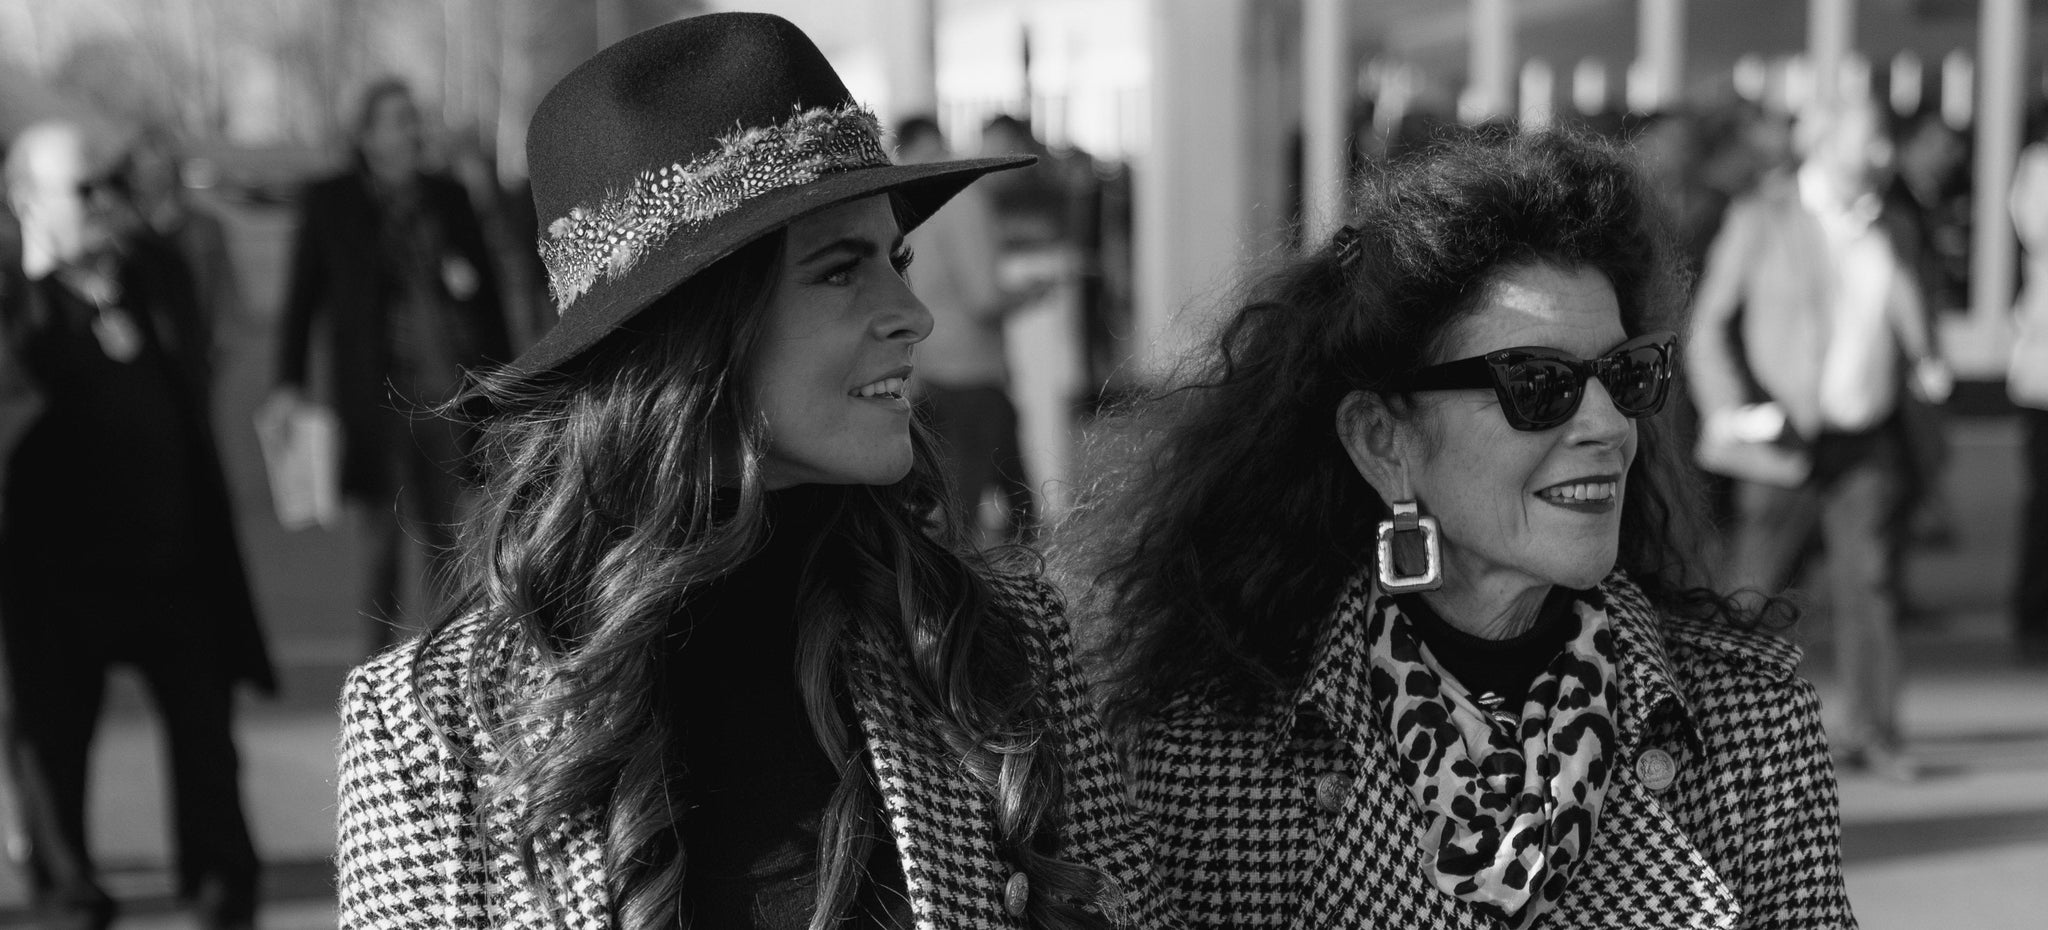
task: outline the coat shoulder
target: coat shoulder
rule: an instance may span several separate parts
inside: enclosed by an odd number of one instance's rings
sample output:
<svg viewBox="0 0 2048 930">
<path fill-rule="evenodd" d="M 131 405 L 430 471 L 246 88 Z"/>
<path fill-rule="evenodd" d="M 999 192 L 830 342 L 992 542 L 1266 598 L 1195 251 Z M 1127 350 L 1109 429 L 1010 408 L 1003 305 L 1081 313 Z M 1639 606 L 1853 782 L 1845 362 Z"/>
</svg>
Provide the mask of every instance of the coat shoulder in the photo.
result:
<svg viewBox="0 0 2048 930">
<path fill-rule="evenodd" d="M 451 623 L 422 637 L 394 646 L 366 661 L 349 674 L 344 701 L 351 705 L 373 704 L 387 715 L 425 725 L 431 724 L 447 734 L 468 730 L 471 717 L 465 696 L 473 667 L 488 655 L 481 645 L 482 621 L 474 614 Z M 492 668 L 481 669 L 488 680 Z"/>
<path fill-rule="evenodd" d="M 1730 680 L 1753 684 L 1778 683 L 1796 678 L 1802 652 L 1798 646 L 1767 630 L 1746 628 L 1720 617 L 1706 618 L 1666 617 L 1663 624 L 1668 646 L 1676 663 L 1694 679 Z"/>
</svg>

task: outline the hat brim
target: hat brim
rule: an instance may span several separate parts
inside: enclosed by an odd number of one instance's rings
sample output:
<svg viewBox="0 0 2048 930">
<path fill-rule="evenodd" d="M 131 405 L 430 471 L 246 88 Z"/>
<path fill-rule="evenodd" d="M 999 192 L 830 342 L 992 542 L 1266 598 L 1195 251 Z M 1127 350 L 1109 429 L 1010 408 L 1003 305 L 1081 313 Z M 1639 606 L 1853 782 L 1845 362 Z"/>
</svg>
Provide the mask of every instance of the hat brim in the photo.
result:
<svg viewBox="0 0 2048 930">
<path fill-rule="evenodd" d="M 905 232 L 915 228 L 978 177 L 991 172 L 1023 167 L 1036 161 L 1035 156 L 1023 155 L 861 168 L 837 173 L 803 184 L 761 194 L 694 230 L 678 232 L 626 273 L 593 286 L 542 338 L 504 368 L 529 376 L 559 369 L 626 323 L 662 295 L 742 247 L 811 213 L 877 194 L 896 193 L 906 204 Z M 465 392 L 459 403 L 470 408 L 479 399 L 474 387 Z"/>
</svg>

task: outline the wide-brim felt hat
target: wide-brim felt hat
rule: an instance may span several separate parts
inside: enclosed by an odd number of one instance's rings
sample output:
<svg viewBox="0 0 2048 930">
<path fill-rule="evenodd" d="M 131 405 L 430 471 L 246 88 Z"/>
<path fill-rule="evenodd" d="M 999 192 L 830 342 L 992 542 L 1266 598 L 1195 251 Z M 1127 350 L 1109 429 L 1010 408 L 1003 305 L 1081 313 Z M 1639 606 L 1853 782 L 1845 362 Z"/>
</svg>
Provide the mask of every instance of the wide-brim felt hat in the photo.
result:
<svg viewBox="0 0 2048 930">
<path fill-rule="evenodd" d="M 876 194 L 895 194 L 907 232 L 983 173 L 1029 165 L 1033 157 L 1016 156 L 898 165 L 887 156 L 876 116 L 853 99 L 821 52 L 795 25 L 771 14 L 714 12 L 648 29 L 602 50 L 563 78 L 543 99 L 530 124 L 527 145 L 529 173 L 540 228 L 538 245 L 559 321 L 507 367 L 524 374 L 559 370 L 679 284 L 741 247 L 816 211 Z"/>
</svg>

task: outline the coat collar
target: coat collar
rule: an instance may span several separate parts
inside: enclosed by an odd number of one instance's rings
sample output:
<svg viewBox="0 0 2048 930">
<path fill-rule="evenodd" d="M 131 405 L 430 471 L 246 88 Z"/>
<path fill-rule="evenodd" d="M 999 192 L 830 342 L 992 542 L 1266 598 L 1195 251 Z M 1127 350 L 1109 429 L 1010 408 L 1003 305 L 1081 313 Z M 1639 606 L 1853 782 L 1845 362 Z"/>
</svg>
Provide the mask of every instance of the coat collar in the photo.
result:
<svg viewBox="0 0 2048 930">
<path fill-rule="evenodd" d="M 988 927 L 1006 925 L 1012 920 L 1002 913 L 1001 893 L 1012 877 L 995 847 L 991 800 L 941 738 L 935 734 L 903 681 L 909 673 L 902 660 L 878 644 L 864 641 L 854 647 L 851 664 L 855 707 L 860 716 L 883 805 L 901 861 L 916 928 L 928 930 L 944 927 Z"/>
<path fill-rule="evenodd" d="M 1611 774 L 1601 835 L 1572 878 L 1575 889 L 1545 923 L 1563 926 L 1591 926 L 1618 913 L 1687 915 L 1686 926 L 1731 928 L 1740 917 L 1741 904 L 1664 802 L 1632 774 Z M 1313 754 L 1333 736 L 1361 759 L 1385 759 L 1391 739 L 1370 698 L 1370 644 L 1365 635 L 1369 614 L 1386 595 L 1375 588 L 1369 571 L 1351 579 L 1319 636 L 1309 669 L 1292 701 L 1281 702 L 1270 715 L 1271 730 L 1261 734 L 1269 769 L 1288 770 L 1295 762 L 1282 754 Z M 1705 753 L 1692 700 L 1682 691 L 1661 619 L 1637 587 L 1617 571 L 1581 599 L 1585 604 L 1606 611 L 1615 637 L 1621 702 L 1616 712 L 1617 760 L 1629 760 L 1648 747 L 1682 745 L 1697 758 Z M 1681 877 L 1673 881 L 1643 881 L 1644 851 L 1659 851 L 1660 873 Z M 1373 842 L 1413 825 L 1412 818 L 1390 813 L 1391 821 L 1381 821 Z M 1345 878 L 1328 877 L 1332 887 L 1353 880 L 1357 863 L 1348 863 Z M 1428 909 L 1448 926 L 1475 925 L 1450 920 L 1447 911 Z M 1422 882 L 1403 866 L 1393 882 Z M 1435 902 L 1437 891 L 1417 883 L 1415 893 Z M 1304 835 L 1298 842 L 1322 842 Z M 1627 771 L 1625 762 L 1609 772 Z"/>
<path fill-rule="evenodd" d="M 1319 633 L 1309 667 L 1292 700 L 1281 703 L 1271 715 L 1266 739 L 1269 756 L 1275 756 L 1300 742 L 1311 720 L 1327 721 L 1332 733 L 1364 754 L 1389 739 L 1386 728 L 1373 711 L 1368 680 L 1372 668 L 1366 631 L 1368 614 L 1385 594 L 1378 589 L 1370 567 L 1353 575 Z M 1607 610 L 1617 639 L 1618 669 L 1623 697 L 1616 726 L 1622 751 L 1631 752 L 1658 724 L 1668 721 L 1693 752 L 1704 752 L 1691 703 L 1680 687 L 1657 615 L 1637 586 L 1616 570 L 1583 598 L 1592 606 Z"/>
</svg>

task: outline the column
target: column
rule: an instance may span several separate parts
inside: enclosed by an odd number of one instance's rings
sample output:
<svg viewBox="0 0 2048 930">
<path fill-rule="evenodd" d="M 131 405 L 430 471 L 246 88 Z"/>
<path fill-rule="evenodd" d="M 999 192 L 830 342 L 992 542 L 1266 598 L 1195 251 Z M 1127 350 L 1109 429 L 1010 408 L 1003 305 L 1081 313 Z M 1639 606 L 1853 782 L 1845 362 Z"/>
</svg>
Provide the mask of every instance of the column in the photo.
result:
<svg viewBox="0 0 2048 930">
<path fill-rule="evenodd" d="M 1253 211 L 1247 131 L 1250 70 L 1244 50 L 1250 0 L 1148 0 L 1148 49 L 1151 60 L 1149 136 L 1135 164 L 1136 277 L 1134 358 L 1140 377 L 1158 379 L 1199 342 L 1199 334 L 1244 256 L 1240 247 Z"/>
<path fill-rule="evenodd" d="M 1684 55 L 1686 0 L 1638 0 L 1637 67 L 1631 74 L 1639 74 L 1648 85 L 1640 96 L 1630 87 L 1630 102 L 1650 111 L 1666 109 L 1681 101 L 1684 90 Z"/>
<path fill-rule="evenodd" d="M 1516 61 L 1514 8 L 1512 0 L 1471 0 L 1470 8 L 1472 20 L 1468 72 L 1470 76 L 1464 116 L 1475 121 L 1515 115 L 1515 84 L 1519 75 Z"/>
<path fill-rule="evenodd" d="M 1853 45 L 1855 0 L 1809 0 L 1808 57 L 1813 81 L 1811 102 L 1824 104 L 1836 100 L 1841 67 Z"/>
<path fill-rule="evenodd" d="M 2012 303 L 2016 242 L 2006 207 L 2021 134 L 2025 89 L 2025 70 L 2028 11 L 2025 0 L 1983 0 L 1980 7 L 1979 65 L 1979 101 L 1975 123 L 1974 204 L 1971 281 L 1971 325 L 1980 334 L 1996 333 Z"/>
<path fill-rule="evenodd" d="M 889 111 L 884 114 L 885 123 L 891 127 L 913 115 L 938 116 L 938 97 L 936 89 L 936 34 L 938 18 L 935 0 L 890 0 L 888 13 L 895 28 L 889 33 L 903 38 L 899 41 L 889 41 L 885 64 L 890 92 Z M 960 149 L 970 139 L 955 139 L 954 146 Z"/>
<path fill-rule="evenodd" d="M 1522 66 L 1519 84 L 1519 121 L 1523 127 L 1531 130 L 1547 128 L 1555 121 L 1556 111 L 1555 71 L 1548 61 L 1541 58 L 1530 58 Z"/>
<path fill-rule="evenodd" d="M 1302 19 L 1303 187 L 1302 243 L 1305 249 L 1317 247 L 1339 226 L 1346 210 L 1346 185 L 1348 180 L 1351 103 L 1355 96 L 1356 70 L 1350 51 L 1349 0 L 1305 0 Z"/>
</svg>

